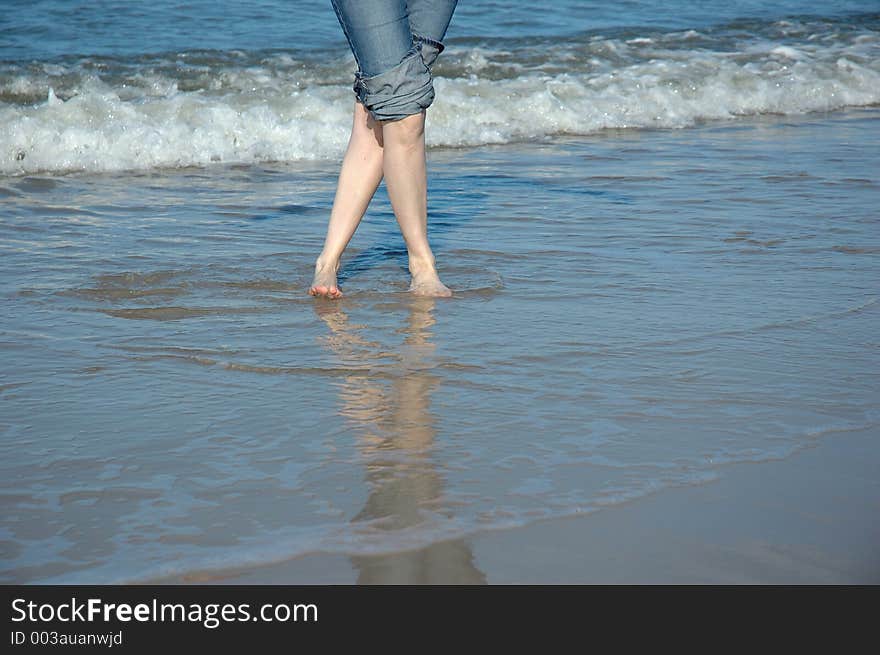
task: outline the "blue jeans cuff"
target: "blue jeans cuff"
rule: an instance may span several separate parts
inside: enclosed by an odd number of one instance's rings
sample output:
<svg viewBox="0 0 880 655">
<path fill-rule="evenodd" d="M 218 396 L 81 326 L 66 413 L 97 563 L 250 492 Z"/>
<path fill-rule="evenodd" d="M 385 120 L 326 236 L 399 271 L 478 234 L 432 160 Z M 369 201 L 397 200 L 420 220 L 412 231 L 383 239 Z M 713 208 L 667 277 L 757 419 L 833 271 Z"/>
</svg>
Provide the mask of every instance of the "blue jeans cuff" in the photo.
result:
<svg viewBox="0 0 880 655">
<path fill-rule="evenodd" d="M 434 99 L 434 93 L 432 76 L 422 57 L 422 42 L 415 44 L 400 63 L 387 71 L 373 76 L 365 76 L 360 71 L 356 72 L 353 89 L 358 99 L 372 115 L 374 119 L 379 121 L 398 120 L 420 112 L 430 106 Z"/>
<path fill-rule="evenodd" d="M 442 42 L 414 33 L 413 38 L 414 43 L 419 45 L 423 61 L 430 70 L 440 53 L 445 50 L 445 46 Z"/>
</svg>

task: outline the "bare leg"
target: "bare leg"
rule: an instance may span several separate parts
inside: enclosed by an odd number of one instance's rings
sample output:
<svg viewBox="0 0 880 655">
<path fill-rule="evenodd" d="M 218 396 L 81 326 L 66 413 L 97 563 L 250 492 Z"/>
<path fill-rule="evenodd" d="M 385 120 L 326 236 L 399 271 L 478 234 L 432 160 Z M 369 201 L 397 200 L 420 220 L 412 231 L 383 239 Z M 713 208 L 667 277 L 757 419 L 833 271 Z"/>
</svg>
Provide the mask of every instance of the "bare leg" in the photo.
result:
<svg viewBox="0 0 880 655">
<path fill-rule="evenodd" d="M 337 284 L 337 274 L 341 254 L 350 241 L 383 177 L 383 135 L 381 124 L 373 120 L 362 104 L 355 102 L 352 132 L 342 164 L 324 246 L 316 262 L 314 279 L 309 293 L 314 296 L 322 296 L 335 299 L 341 297 L 342 293 Z"/>
<path fill-rule="evenodd" d="M 408 251 L 409 267 L 412 277 L 410 290 L 417 295 L 436 296 L 449 296 L 453 294 L 440 280 L 436 272 L 434 257 L 427 240 L 427 182 L 424 131 L 426 111 L 395 121 L 383 121 L 382 126 L 384 149 L 383 165 L 386 187 Z"/>
</svg>

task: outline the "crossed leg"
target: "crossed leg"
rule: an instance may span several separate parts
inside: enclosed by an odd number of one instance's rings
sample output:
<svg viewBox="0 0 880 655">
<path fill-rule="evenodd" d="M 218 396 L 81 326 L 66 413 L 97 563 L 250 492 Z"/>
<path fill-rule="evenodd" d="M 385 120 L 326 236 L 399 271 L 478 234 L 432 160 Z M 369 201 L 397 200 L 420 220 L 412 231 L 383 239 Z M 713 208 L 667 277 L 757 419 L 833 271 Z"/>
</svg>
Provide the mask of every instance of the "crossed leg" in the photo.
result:
<svg viewBox="0 0 880 655">
<path fill-rule="evenodd" d="M 350 139 L 342 164 L 323 248 L 316 262 L 314 279 L 309 293 L 314 296 L 322 296 L 335 299 L 343 296 L 336 279 L 341 255 L 351 239 L 383 177 L 383 131 L 380 123 L 374 120 L 361 103 L 355 102 L 353 123 Z"/>
<path fill-rule="evenodd" d="M 434 257 L 427 240 L 427 181 L 424 133 L 425 111 L 394 121 L 375 121 L 361 103 L 355 102 L 352 132 L 342 164 L 324 246 L 316 262 L 314 280 L 309 291 L 311 295 L 336 299 L 342 296 L 337 280 L 340 257 L 350 241 L 384 175 L 392 206 L 407 247 L 409 267 L 412 278 L 410 289 L 415 295 L 448 296 L 453 294 L 440 280 L 436 271 Z"/>
<path fill-rule="evenodd" d="M 412 278 L 410 291 L 417 295 L 432 296 L 451 296 L 452 292 L 441 282 L 436 271 L 434 257 L 429 245 L 427 235 L 427 185 L 425 139 L 424 133 L 426 110 L 400 120 L 383 122 L 384 155 L 383 170 L 390 200 L 408 251 L 408 265 Z"/>
</svg>

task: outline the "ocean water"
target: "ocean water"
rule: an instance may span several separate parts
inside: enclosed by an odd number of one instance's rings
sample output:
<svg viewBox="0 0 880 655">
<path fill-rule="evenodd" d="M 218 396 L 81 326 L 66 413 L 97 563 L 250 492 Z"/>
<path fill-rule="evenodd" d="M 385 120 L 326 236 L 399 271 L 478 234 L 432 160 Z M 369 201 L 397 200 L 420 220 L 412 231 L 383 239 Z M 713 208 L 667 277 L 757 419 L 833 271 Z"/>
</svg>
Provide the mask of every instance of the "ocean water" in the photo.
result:
<svg viewBox="0 0 880 655">
<path fill-rule="evenodd" d="M 466 537 L 547 518 L 604 512 L 670 486 L 712 483 L 730 463 L 775 460 L 856 429 L 879 431 L 878 276 L 880 184 L 880 4 L 871 2 L 554 2 L 538 13 L 527 2 L 461 2 L 436 71 L 438 97 L 428 118 L 431 235 L 442 277 L 456 293 L 450 300 L 416 299 L 406 292 L 405 250 L 382 188 L 342 262 L 343 301 L 317 301 L 306 295 L 314 257 L 320 247 L 350 119 L 353 62 L 327 2 L 82 2 L 2 0 L 0 16 L 0 365 L 0 579 L 7 582 L 119 582 L 214 574 L 322 551 L 348 554 L 364 581 L 430 580 L 430 568 L 462 582 L 483 579 Z M 391 576 L 374 555 L 417 554 Z"/>
<path fill-rule="evenodd" d="M 0 174 L 15 175 L 43 172 L 149 170 L 156 168 L 338 158 L 346 145 L 353 61 L 327 2 L 74 2 L 28 2 L 12 2 L 0 21 Z M 613 3 L 567 0 L 550 4 L 551 10 L 535 12 L 529 2 L 463 2 L 448 33 L 448 48 L 437 67 L 437 94 L 443 99 L 432 108 L 431 146 L 472 146 L 517 142 L 558 135 L 590 135 L 607 128 L 681 128 L 709 120 L 768 114 L 792 115 L 880 103 L 880 1 L 814 3 L 822 12 L 804 10 L 805 2 Z"/>
</svg>

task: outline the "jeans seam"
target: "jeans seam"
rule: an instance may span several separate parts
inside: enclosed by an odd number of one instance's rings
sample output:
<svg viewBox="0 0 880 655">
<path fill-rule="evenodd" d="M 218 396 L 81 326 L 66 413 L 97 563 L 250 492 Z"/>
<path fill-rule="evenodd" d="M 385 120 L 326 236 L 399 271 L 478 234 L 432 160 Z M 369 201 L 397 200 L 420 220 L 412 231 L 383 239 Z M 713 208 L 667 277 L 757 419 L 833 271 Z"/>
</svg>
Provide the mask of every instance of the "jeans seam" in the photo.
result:
<svg viewBox="0 0 880 655">
<path fill-rule="evenodd" d="M 443 52 L 445 49 L 445 45 L 440 41 L 424 36 L 413 31 L 411 31 L 414 43 L 420 41 L 434 46 L 438 48 L 438 54 Z"/>
<path fill-rule="evenodd" d="M 372 79 L 385 74 L 404 63 L 408 59 L 418 54 L 421 57 L 421 51 L 419 45 L 414 43 L 413 45 L 401 59 L 399 62 L 390 68 L 380 73 L 370 75 L 366 75 L 360 70 L 356 72 L 356 76 L 362 79 Z"/>
<path fill-rule="evenodd" d="M 339 10 L 335 1 L 330 1 L 333 8 L 349 46 L 349 48 L 355 60 L 358 70 L 362 69 L 359 61 L 350 35 L 345 21 Z"/>
</svg>

